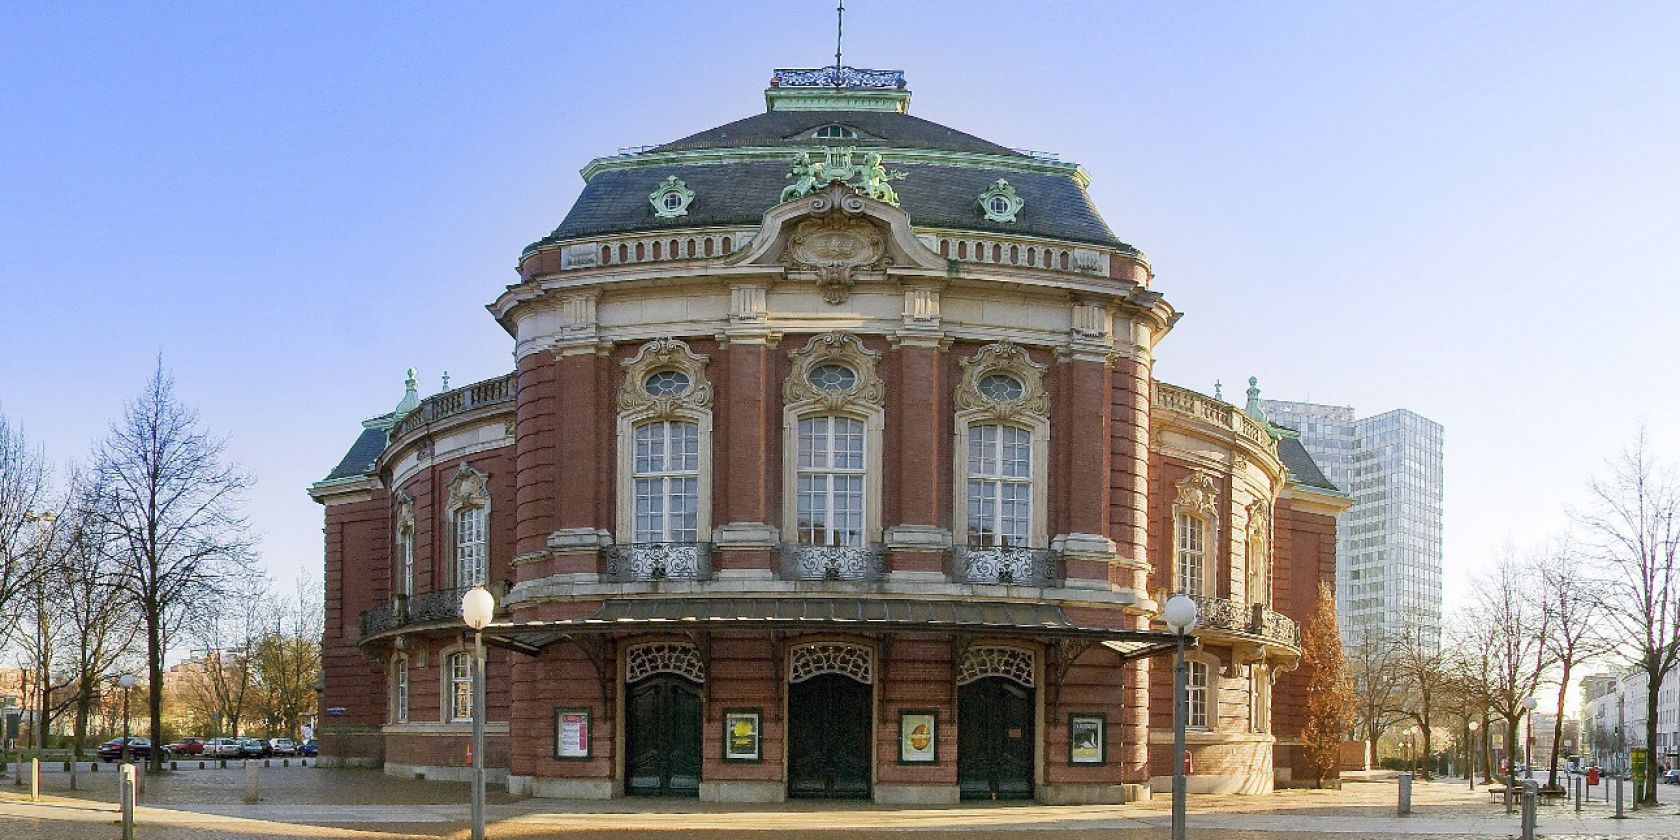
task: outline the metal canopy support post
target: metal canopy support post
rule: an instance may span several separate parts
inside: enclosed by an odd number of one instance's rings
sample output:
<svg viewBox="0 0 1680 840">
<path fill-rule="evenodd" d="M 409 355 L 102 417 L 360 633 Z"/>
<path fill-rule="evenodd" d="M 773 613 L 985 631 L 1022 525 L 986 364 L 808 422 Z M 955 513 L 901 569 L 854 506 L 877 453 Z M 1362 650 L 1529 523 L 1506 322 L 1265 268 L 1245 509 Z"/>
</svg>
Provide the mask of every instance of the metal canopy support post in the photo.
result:
<svg viewBox="0 0 1680 840">
<path fill-rule="evenodd" d="M 1186 746 L 1187 702 L 1185 648 L 1184 636 L 1181 632 L 1177 637 L 1174 677 L 1174 772 L 1172 792 L 1171 840 L 1186 840 L 1186 806 L 1187 784 L 1185 761 Z"/>
<path fill-rule="evenodd" d="M 485 840 L 485 827 L 484 721 L 487 713 L 485 702 L 487 678 L 485 664 L 486 659 L 482 631 L 475 631 L 473 718 L 472 747 L 473 752 L 472 807 L 472 840 Z"/>
</svg>

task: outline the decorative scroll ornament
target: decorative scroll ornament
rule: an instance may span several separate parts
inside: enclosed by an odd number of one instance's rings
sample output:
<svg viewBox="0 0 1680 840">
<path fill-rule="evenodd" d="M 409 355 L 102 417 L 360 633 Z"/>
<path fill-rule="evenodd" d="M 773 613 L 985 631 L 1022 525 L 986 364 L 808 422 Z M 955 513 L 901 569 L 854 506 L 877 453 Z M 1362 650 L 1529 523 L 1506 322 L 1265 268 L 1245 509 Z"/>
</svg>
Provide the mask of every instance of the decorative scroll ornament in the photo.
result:
<svg viewBox="0 0 1680 840">
<path fill-rule="evenodd" d="M 789 683 L 798 683 L 825 674 L 840 674 L 866 684 L 873 683 L 873 658 L 871 649 L 861 645 L 836 642 L 826 642 L 796 645 L 790 652 Z"/>
<path fill-rule="evenodd" d="M 414 504 L 413 497 L 405 491 L 399 490 L 394 497 L 397 508 L 396 516 L 397 530 L 400 535 L 405 530 L 412 531 L 415 523 Z"/>
<path fill-rule="evenodd" d="M 1024 206 L 1024 202 L 1017 194 L 1012 186 L 1004 179 L 999 179 L 989 188 L 980 194 L 978 202 L 987 220 L 1006 223 L 1016 221 L 1017 215 Z"/>
<path fill-rule="evenodd" d="M 900 200 L 889 182 L 904 179 L 906 173 L 886 170 L 881 154 L 874 152 L 866 153 L 861 164 L 854 161 L 858 149 L 851 147 L 835 148 L 822 146 L 824 161 L 812 161 L 809 152 L 802 152 L 796 157 L 788 177 L 794 181 L 781 192 L 780 201 L 784 202 L 809 195 L 831 182 L 846 186 L 858 194 L 897 207 Z"/>
<path fill-rule="evenodd" d="M 698 647 L 692 643 L 682 642 L 651 642 L 631 646 L 626 654 L 626 683 L 634 683 L 658 673 L 672 673 L 703 684 L 706 679 L 706 668 Z"/>
<path fill-rule="evenodd" d="M 1006 421 L 1026 418 L 1047 419 L 1049 414 L 1049 397 L 1043 386 L 1044 365 L 1035 363 L 1025 349 L 1010 342 L 1000 342 L 981 347 L 974 355 L 959 362 L 962 371 L 955 395 L 956 408 L 960 411 L 978 411 L 991 418 Z M 1019 396 L 1008 398 L 1010 392 L 988 387 L 999 380 L 987 380 L 999 374 L 1019 382 Z"/>
<path fill-rule="evenodd" d="M 786 404 L 812 403 L 829 412 L 849 405 L 861 404 L 879 407 L 884 405 L 885 388 L 874 369 L 882 354 L 867 349 L 856 336 L 839 332 L 830 332 L 813 336 L 803 348 L 790 352 L 792 370 L 784 383 L 783 394 Z M 849 386 L 828 389 L 818 388 L 811 380 L 812 369 L 825 364 L 843 366 L 856 375 Z"/>
<path fill-rule="evenodd" d="M 886 267 L 886 248 L 883 235 L 877 227 L 869 222 L 833 213 L 804 220 L 795 227 L 790 241 L 786 260 L 792 270 L 813 276 L 826 301 L 832 304 L 845 303 L 862 272 L 881 273 Z"/>
<path fill-rule="evenodd" d="M 648 197 L 657 218 L 674 218 L 687 215 L 687 209 L 695 196 L 694 191 L 688 188 L 682 180 L 673 175 L 667 177 Z"/>
<path fill-rule="evenodd" d="M 1211 475 L 1204 472 L 1195 472 L 1176 482 L 1177 495 L 1175 503 L 1175 512 L 1200 514 L 1212 518 L 1216 515 L 1216 504 L 1218 496 L 1218 490 Z"/>
<path fill-rule="evenodd" d="M 962 562 L 964 580 L 971 583 L 1023 586 L 1044 586 L 1052 582 L 1056 576 L 1054 553 L 1047 550 L 1018 547 L 989 546 L 985 547 L 958 547 L 957 552 Z"/>
<path fill-rule="evenodd" d="M 709 563 L 709 544 L 702 543 L 652 542 L 610 546 L 605 550 L 608 566 L 608 579 L 616 582 L 631 581 L 698 580 L 705 577 Z"/>
<path fill-rule="evenodd" d="M 475 506 L 487 506 L 489 501 L 488 475 L 474 468 L 469 463 L 462 461 L 449 483 L 449 494 L 448 511 L 453 511 Z"/>
<path fill-rule="evenodd" d="M 623 362 L 626 374 L 619 393 L 618 404 L 622 412 L 667 419 L 680 414 L 682 409 L 703 410 L 711 404 L 713 389 L 706 376 L 709 357 L 697 355 L 682 341 L 670 338 L 661 338 L 644 344 L 634 357 Z M 650 379 L 666 371 L 673 375 L 658 376 L 660 386 L 675 384 L 683 387 L 651 387 Z"/>
<path fill-rule="evenodd" d="M 1029 688 L 1035 687 L 1035 658 L 1033 652 L 1016 648 L 999 646 L 969 646 L 964 653 L 956 683 L 961 686 L 986 677 L 1005 677 Z"/>
<path fill-rule="evenodd" d="M 850 581 L 879 579 L 884 572 L 885 553 L 879 545 L 853 546 L 833 546 L 794 544 L 786 544 L 781 550 L 789 571 L 795 578 L 803 580 L 845 580 Z"/>
</svg>

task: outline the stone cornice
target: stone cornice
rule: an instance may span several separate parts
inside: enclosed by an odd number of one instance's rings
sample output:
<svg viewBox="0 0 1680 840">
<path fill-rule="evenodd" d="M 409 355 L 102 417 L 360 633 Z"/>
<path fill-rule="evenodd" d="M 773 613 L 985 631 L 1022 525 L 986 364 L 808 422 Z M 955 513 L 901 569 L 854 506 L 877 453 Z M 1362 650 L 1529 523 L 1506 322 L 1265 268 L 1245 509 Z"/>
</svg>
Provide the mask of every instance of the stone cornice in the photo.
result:
<svg viewBox="0 0 1680 840">
<path fill-rule="evenodd" d="M 307 490 L 311 498 L 320 503 L 329 505 L 369 500 L 373 492 L 384 489 L 384 486 L 376 476 L 351 476 L 337 479 L 324 480 L 311 485 Z"/>
<path fill-rule="evenodd" d="M 1293 510 L 1335 517 L 1353 506 L 1353 499 L 1344 493 L 1314 488 L 1296 483 L 1290 483 L 1279 497 L 1289 501 Z"/>
</svg>

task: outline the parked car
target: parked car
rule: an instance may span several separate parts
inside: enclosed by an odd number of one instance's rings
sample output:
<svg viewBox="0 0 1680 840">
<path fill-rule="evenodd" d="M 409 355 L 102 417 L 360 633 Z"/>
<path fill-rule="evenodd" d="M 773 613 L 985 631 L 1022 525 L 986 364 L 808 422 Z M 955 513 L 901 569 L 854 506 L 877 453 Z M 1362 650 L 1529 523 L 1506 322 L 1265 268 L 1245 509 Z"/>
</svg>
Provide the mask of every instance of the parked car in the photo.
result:
<svg viewBox="0 0 1680 840">
<path fill-rule="evenodd" d="M 265 753 L 265 746 L 263 740 L 255 738 L 243 738 L 238 740 L 240 741 L 240 747 L 239 756 L 247 758 L 257 758 L 264 757 Z"/>
<path fill-rule="evenodd" d="M 165 745 L 165 749 L 173 754 L 184 755 L 202 755 L 205 750 L 205 743 L 202 739 L 194 738 L 182 738 L 175 742 Z"/>
<path fill-rule="evenodd" d="M 297 743 L 289 738 L 271 738 L 266 741 L 268 755 L 275 756 L 293 756 L 297 754 Z"/>
<path fill-rule="evenodd" d="M 1666 783 L 1680 785 L 1680 768 L 1674 768 L 1664 772 L 1661 778 Z"/>
<path fill-rule="evenodd" d="M 307 757 L 314 757 L 318 755 L 318 743 L 313 739 L 309 739 L 301 743 L 298 748 L 298 754 Z"/>
<path fill-rule="evenodd" d="M 119 737 L 101 744 L 97 749 L 97 754 L 101 761 L 112 763 L 121 759 L 123 739 Z M 150 757 L 151 749 L 151 742 L 148 738 L 130 736 L 128 740 L 128 754 L 131 759 L 145 759 Z"/>
<path fill-rule="evenodd" d="M 206 742 L 204 754 L 220 758 L 235 758 L 241 756 L 241 746 L 240 739 L 225 737 L 218 737 Z"/>
</svg>

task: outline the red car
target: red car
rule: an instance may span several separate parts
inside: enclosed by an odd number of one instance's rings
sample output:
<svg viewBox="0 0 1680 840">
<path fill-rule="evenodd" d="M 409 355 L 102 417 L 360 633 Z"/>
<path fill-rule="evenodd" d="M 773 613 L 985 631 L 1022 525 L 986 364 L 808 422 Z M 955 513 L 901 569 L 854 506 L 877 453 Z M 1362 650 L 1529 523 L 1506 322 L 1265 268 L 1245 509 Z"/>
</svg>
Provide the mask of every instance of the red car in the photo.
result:
<svg viewBox="0 0 1680 840">
<path fill-rule="evenodd" d="M 205 747 L 204 741 L 196 738 L 184 738 L 173 743 L 166 745 L 165 749 L 171 753 L 175 754 L 198 755 L 203 754 Z"/>
</svg>

